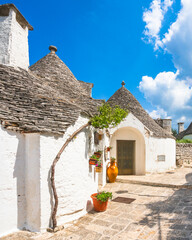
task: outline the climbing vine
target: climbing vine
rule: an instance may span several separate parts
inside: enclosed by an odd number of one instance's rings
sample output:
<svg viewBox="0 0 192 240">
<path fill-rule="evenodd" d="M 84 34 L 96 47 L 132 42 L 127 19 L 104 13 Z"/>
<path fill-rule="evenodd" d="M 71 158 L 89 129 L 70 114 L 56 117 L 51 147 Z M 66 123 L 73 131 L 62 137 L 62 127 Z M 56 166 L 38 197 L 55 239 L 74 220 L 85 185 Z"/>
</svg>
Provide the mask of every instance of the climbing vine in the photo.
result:
<svg viewBox="0 0 192 240">
<path fill-rule="evenodd" d="M 56 156 L 52 164 L 51 169 L 51 185 L 53 193 L 54 199 L 54 205 L 51 218 L 52 218 L 53 228 L 54 230 L 57 226 L 57 222 L 56 217 L 58 206 L 58 197 L 55 184 L 55 169 L 56 165 L 60 158 L 60 157 L 64 150 L 70 142 L 71 141 L 72 141 L 74 137 L 87 127 L 91 125 L 96 128 L 104 129 L 105 128 L 113 127 L 117 125 L 127 116 L 128 112 L 129 111 L 121 109 L 119 106 L 112 107 L 107 103 L 98 108 L 99 112 L 99 113 L 91 118 L 89 122 L 86 124 L 82 126 L 71 135 L 65 142 Z"/>
<path fill-rule="evenodd" d="M 128 110 L 125 110 L 119 107 L 120 106 L 111 107 L 110 104 L 106 103 L 107 104 L 103 104 L 100 108 L 99 106 L 99 113 L 91 118 L 90 120 L 91 124 L 93 127 L 102 129 L 116 126 L 117 125 L 127 116 L 128 112 Z"/>
</svg>

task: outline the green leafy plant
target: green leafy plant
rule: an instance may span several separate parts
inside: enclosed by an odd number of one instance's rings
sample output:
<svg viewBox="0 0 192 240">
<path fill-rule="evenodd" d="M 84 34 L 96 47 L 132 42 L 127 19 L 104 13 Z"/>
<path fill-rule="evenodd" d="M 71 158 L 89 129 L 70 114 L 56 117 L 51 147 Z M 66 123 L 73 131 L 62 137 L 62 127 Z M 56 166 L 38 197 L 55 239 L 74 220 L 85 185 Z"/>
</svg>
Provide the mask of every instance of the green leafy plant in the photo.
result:
<svg viewBox="0 0 192 240">
<path fill-rule="evenodd" d="M 90 159 L 92 159 L 99 160 L 99 159 L 96 155 L 92 155 L 91 157 L 90 155 Z"/>
<path fill-rule="evenodd" d="M 177 143 L 192 143 L 192 140 L 188 139 L 183 139 L 179 140 L 176 140 Z"/>
<path fill-rule="evenodd" d="M 113 162 L 117 161 L 116 160 L 116 158 L 112 157 L 109 159 Z"/>
<path fill-rule="evenodd" d="M 102 167 L 103 163 L 102 165 L 101 160 L 98 160 L 97 165 L 96 163 L 96 167 Z"/>
<path fill-rule="evenodd" d="M 97 150 L 96 153 L 100 153 L 101 155 L 102 151 L 101 150 Z"/>
<path fill-rule="evenodd" d="M 96 196 L 97 200 L 101 200 L 99 201 L 104 202 L 108 201 L 108 199 L 112 199 L 112 192 L 106 192 L 105 191 L 98 193 Z"/>
<path fill-rule="evenodd" d="M 118 106 L 112 107 L 107 103 L 105 104 L 104 104 L 100 107 L 99 108 L 99 114 L 98 114 L 94 116 L 90 119 L 91 125 L 95 127 L 96 128 L 104 129 L 105 128 L 113 127 L 119 124 L 127 115 L 128 114 L 128 110 L 125 110 L 121 108 Z"/>
</svg>

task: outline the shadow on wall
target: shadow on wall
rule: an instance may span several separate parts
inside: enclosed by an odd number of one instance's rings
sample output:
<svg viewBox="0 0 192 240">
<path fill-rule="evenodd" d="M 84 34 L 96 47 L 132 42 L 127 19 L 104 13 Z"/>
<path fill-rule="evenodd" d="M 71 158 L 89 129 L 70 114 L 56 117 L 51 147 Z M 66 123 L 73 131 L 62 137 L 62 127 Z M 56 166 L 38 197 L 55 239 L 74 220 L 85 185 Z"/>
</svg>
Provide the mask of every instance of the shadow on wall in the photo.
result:
<svg viewBox="0 0 192 240">
<path fill-rule="evenodd" d="M 89 165 L 88 160 L 91 149 L 92 141 L 91 129 L 87 128 L 80 132 L 84 134 L 85 134 L 85 142 L 84 157 L 84 161 L 87 161 L 87 166 L 88 170 L 87 170 L 89 173 L 92 172 L 90 168 L 89 170 Z M 53 193 L 51 185 L 51 165 L 48 173 L 47 180 L 50 197 L 50 201 L 51 209 L 49 221 L 49 227 L 51 227 L 53 226 L 52 221 L 52 214 L 54 206 L 54 202 L 55 202 Z M 85 205 L 86 210 L 89 211 L 92 209 L 92 204 L 90 200 L 89 199 Z M 63 153 L 62 153 L 60 158 L 57 163 L 60 161 L 64 161 L 67 160 L 63 158 Z M 70 214 L 64 214 L 66 215 L 70 215 L 75 214 L 84 209 L 79 209 L 81 210 L 74 211 L 74 213 Z M 57 170 L 55 167 L 55 180 L 57 175 Z M 59 152 L 57 152 L 55 152 L 55 158 L 58 153 Z M 73 166 L 78 168 L 78 164 Z M 61 145 L 59 150 L 60 150 L 63 145 Z M 66 143 L 65 142 L 64 140 L 62 144 Z M 54 157 L 52 160 L 53 163 L 54 159 Z M 67 150 L 67 147 L 66 148 Z M 56 165 L 57 167 L 57 164 Z M 57 189 L 56 190 L 57 192 Z"/>
<path fill-rule="evenodd" d="M 52 215 L 54 203 L 53 192 L 51 186 L 51 178 L 50 180 L 51 176 L 51 167 L 48 173 L 48 179 L 47 177 L 48 186 L 49 190 L 50 198 L 51 212 L 49 220 L 49 227 L 51 228 L 53 226 L 52 221 Z"/>
<path fill-rule="evenodd" d="M 143 219 L 138 223 L 141 226 L 148 226 L 152 233 L 157 226 L 157 238 L 154 239 L 162 240 L 166 239 L 167 240 L 179 240 L 192 239 L 192 228 L 191 224 L 192 218 L 192 189 L 184 189 L 175 190 L 174 194 L 173 194 L 164 201 L 159 201 L 144 205 L 148 208 L 147 213 Z M 189 180 L 188 184 L 191 183 L 192 185 L 192 173 L 186 174 L 186 180 Z M 165 190 L 166 192 L 166 187 Z"/>
<path fill-rule="evenodd" d="M 25 161 L 24 157 L 25 147 L 25 138 L 23 134 L 16 134 L 17 139 L 18 141 L 18 143 L 16 155 L 14 168 L 13 173 L 13 178 L 16 178 L 16 184 L 17 190 L 16 188 L 17 200 L 17 225 L 18 229 L 23 229 L 25 225 L 26 221 L 26 208 L 25 189 Z M 12 136 L 15 136 L 15 134 L 10 132 L 8 133 Z"/>
</svg>

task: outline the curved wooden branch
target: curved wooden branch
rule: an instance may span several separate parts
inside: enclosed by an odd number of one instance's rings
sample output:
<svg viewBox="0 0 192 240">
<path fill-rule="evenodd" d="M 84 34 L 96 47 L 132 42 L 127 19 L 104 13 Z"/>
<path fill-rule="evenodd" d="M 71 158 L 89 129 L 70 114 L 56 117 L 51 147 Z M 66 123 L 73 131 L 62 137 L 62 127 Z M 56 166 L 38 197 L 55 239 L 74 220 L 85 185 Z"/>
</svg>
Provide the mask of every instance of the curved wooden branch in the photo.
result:
<svg viewBox="0 0 192 240">
<path fill-rule="evenodd" d="M 85 128 L 90 125 L 90 122 L 88 122 L 88 123 L 82 126 L 69 137 L 64 144 L 56 156 L 52 164 L 51 169 L 51 185 L 55 202 L 54 205 L 54 207 L 52 212 L 52 216 L 51 216 L 53 224 L 53 228 L 54 230 L 57 226 L 57 222 L 56 217 L 58 206 L 58 197 L 55 185 L 55 167 L 57 163 L 60 158 L 60 157 L 64 150 L 73 138 Z"/>
</svg>

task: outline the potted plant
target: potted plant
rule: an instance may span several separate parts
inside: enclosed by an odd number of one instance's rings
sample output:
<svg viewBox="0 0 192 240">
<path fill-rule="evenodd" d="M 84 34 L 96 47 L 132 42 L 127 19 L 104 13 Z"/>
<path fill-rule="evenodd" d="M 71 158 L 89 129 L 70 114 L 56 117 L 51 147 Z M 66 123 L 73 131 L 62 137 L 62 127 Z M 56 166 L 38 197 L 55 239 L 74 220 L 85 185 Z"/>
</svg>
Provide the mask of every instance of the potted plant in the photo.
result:
<svg viewBox="0 0 192 240">
<path fill-rule="evenodd" d="M 102 151 L 100 150 L 96 150 L 98 151 L 94 152 L 94 156 L 95 154 L 99 159 L 101 157 Z"/>
<path fill-rule="evenodd" d="M 102 165 L 101 160 L 98 160 L 97 165 L 96 163 L 95 171 L 97 172 L 101 172 L 102 170 Z"/>
<path fill-rule="evenodd" d="M 92 201 L 93 199 L 93 204 L 95 211 L 101 212 L 106 210 L 109 198 L 110 199 L 112 199 L 112 192 L 108 192 L 102 191 L 104 192 L 95 193 L 91 195 Z"/>
<path fill-rule="evenodd" d="M 113 147 L 109 146 L 107 147 L 107 151 L 110 151 L 112 148 Z"/>
<path fill-rule="evenodd" d="M 89 159 L 89 164 L 92 165 L 96 165 L 99 159 L 96 155 L 92 155 Z"/>
</svg>

